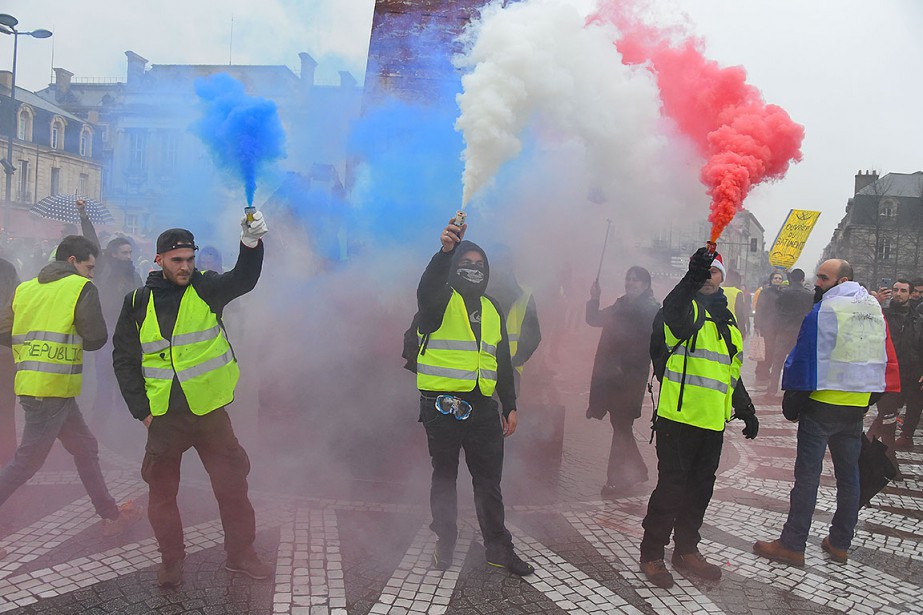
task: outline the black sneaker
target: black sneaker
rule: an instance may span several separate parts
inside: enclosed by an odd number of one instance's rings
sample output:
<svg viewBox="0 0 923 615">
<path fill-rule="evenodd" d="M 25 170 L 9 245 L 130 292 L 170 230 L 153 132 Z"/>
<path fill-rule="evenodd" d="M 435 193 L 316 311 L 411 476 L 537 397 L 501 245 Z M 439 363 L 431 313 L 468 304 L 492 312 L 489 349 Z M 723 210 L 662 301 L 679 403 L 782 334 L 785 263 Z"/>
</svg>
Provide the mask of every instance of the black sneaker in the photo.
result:
<svg viewBox="0 0 923 615">
<path fill-rule="evenodd" d="M 534 573 L 534 567 L 520 558 L 512 550 L 501 557 L 488 557 L 487 562 L 490 566 L 501 568 L 505 568 L 509 572 L 517 576 L 527 576 Z"/>
<path fill-rule="evenodd" d="M 437 540 L 436 546 L 433 555 L 433 567 L 438 570 L 447 570 L 453 565 L 454 550 L 454 546 L 442 540 Z"/>
</svg>

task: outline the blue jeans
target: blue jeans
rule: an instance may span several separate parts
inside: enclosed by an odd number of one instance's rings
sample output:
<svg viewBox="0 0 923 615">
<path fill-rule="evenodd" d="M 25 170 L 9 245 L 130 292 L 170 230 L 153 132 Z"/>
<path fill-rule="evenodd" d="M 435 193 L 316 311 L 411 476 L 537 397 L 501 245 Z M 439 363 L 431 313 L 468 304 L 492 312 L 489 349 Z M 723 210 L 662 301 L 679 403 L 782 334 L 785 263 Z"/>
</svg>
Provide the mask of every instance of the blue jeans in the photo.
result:
<svg viewBox="0 0 923 615">
<path fill-rule="evenodd" d="M 99 464 L 97 442 L 85 423 L 74 398 L 46 398 L 20 397 L 25 419 L 22 441 L 17 449 L 13 460 L 0 471 L 0 506 L 4 503 L 16 489 L 25 483 L 42 467 L 56 439 L 60 439 L 63 446 L 73 457 L 80 478 L 98 514 L 105 519 L 116 519 L 119 515 L 118 507 L 106 487 Z"/>
<path fill-rule="evenodd" d="M 797 439 L 797 449 L 794 473 L 795 482 L 790 494 L 790 510 L 780 538 L 785 547 L 796 552 L 804 552 L 815 507 L 825 451 L 829 445 L 834 467 L 837 490 L 837 507 L 829 530 L 830 544 L 837 549 L 849 549 L 857 522 L 860 503 L 859 474 L 858 460 L 861 448 L 862 420 L 840 422 L 816 419 L 810 412 L 800 416 Z"/>
</svg>

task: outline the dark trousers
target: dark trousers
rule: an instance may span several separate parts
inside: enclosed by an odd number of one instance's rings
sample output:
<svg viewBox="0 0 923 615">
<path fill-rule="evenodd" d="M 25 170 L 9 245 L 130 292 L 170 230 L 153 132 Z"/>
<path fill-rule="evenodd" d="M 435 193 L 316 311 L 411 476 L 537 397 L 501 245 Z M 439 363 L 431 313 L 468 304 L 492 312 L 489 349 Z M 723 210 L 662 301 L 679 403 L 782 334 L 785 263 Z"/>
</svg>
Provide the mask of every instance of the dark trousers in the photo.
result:
<svg viewBox="0 0 923 615">
<path fill-rule="evenodd" d="M 764 339 L 765 349 L 765 357 L 763 361 L 758 361 L 755 370 L 755 377 L 759 384 L 768 383 L 770 379 L 775 358 L 775 332 L 767 330 L 761 332 Z"/>
<path fill-rule="evenodd" d="M 15 406 L 16 400 L 14 389 L 15 366 L 11 349 L 4 347 L 0 347 L 0 464 L 5 464 L 13 458 L 17 447 L 15 421 Z"/>
<path fill-rule="evenodd" d="M 220 408 L 202 416 L 193 415 L 187 407 L 170 407 L 166 414 L 154 418 L 149 428 L 145 455 L 142 466 L 142 477 L 149 486 L 149 518 L 159 545 L 163 562 L 181 560 L 185 555 L 182 524 L 176 500 L 180 481 L 180 467 L 183 453 L 190 448 L 195 448 L 209 476 L 218 505 L 225 536 L 225 549 L 230 560 L 251 554 L 255 537 L 255 514 L 248 496 L 247 476 L 251 467 L 248 456 L 237 440 L 225 408 Z"/>
<path fill-rule="evenodd" d="M 641 562 L 664 559 L 664 548 L 674 533 L 675 554 L 688 554 L 696 551 L 701 538 L 699 531 L 703 523 L 704 515 L 712 495 L 723 443 L 723 431 L 711 431 L 658 417 L 656 428 L 656 447 L 658 459 L 658 483 L 650 498 L 646 515 L 643 521 L 644 534 L 641 545 Z"/>
<path fill-rule="evenodd" d="M 503 556 L 512 549 L 512 538 L 505 526 L 505 516 L 500 483 L 502 475 L 504 444 L 497 403 L 491 399 L 475 404 L 468 420 L 460 421 L 449 415 L 442 415 L 434 408 L 434 398 L 421 395 L 421 417 L 426 433 L 433 468 L 430 499 L 433 520 L 431 527 L 441 541 L 454 545 L 457 538 L 457 495 L 456 486 L 460 450 L 464 449 L 466 462 L 472 478 L 476 512 L 488 558 Z"/>
<path fill-rule="evenodd" d="M 609 416 L 613 431 L 607 469 L 607 484 L 614 486 L 627 486 L 646 481 L 648 477 L 647 468 L 638 448 L 633 431 L 633 423 L 635 418 L 626 414 L 615 413 L 610 411 Z"/>
<path fill-rule="evenodd" d="M 6 501 L 16 489 L 28 481 L 43 465 L 55 440 L 59 439 L 64 447 L 73 457 L 80 478 L 98 514 L 105 519 L 114 519 L 119 516 L 118 507 L 108 491 L 104 481 L 99 463 L 97 441 L 87 427 L 74 398 L 46 398 L 22 397 L 21 402 L 24 410 L 25 420 L 22 441 L 16 451 L 13 461 L 0 470 L 0 504 Z"/>
<path fill-rule="evenodd" d="M 772 351 L 772 360 L 770 365 L 769 382 L 767 386 L 766 393 L 772 395 L 779 395 L 781 386 L 782 374 L 787 357 L 793 348 L 797 340 L 799 329 L 780 328 L 775 335 L 771 345 L 767 345 L 767 354 Z"/>
</svg>

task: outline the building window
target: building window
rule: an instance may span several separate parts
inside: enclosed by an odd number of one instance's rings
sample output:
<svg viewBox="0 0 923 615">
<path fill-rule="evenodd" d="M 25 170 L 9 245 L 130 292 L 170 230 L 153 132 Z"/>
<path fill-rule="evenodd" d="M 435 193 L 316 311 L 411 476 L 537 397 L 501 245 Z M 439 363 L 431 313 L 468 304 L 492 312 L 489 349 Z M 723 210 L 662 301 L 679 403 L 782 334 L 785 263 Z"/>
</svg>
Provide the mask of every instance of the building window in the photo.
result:
<svg viewBox="0 0 923 615">
<path fill-rule="evenodd" d="M 883 199 L 879 204 L 879 215 L 882 221 L 890 221 L 895 219 L 897 212 L 898 202 L 892 199 Z"/>
<path fill-rule="evenodd" d="M 133 213 L 126 213 L 124 220 L 124 228 L 127 233 L 132 234 L 140 234 L 138 215 Z"/>
<path fill-rule="evenodd" d="M 129 168 L 133 170 L 142 170 L 146 168 L 146 133 L 139 131 L 133 131 L 129 133 Z"/>
<path fill-rule="evenodd" d="M 890 259 L 892 252 L 891 245 L 891 241 L 889 237 L 884 237 L 879 241 L 877 253 L 877 259 L 886 261 Z"/>
<path fill-rule="evenodd" d="M 85 196 L 88 194 L 89 175 L 86 173 L 81 173 L 79 177 L 79 186 L 78 191 L 80 195 Z"/>
<path fill-rule="evenodd" d="M 92 145 L 93 133 L 86 125 L 81 131 L 79 147 L 79 155 L 85 157 L 92 157 Z"/>
<path fill-rule="evenodd" d="M 19 112 L 17 126 L 17 139 L 25 141 L 32 141 L 32 134 L 33 116 L 31 110 L 27 107 L 22 107 Z"/>
<path fill-rule="evenodd" d="M 173 132 L 164 133 L 162 155 L 162 170 L 165 172 L 172 172 L 175 168 L 177 156 L 178 144 L 179 139 L 177 134 Z"/>
<path fill-rule="evenodd" d="M 52 121 L 51 131 L 50 148 L 58 150 L 64 150 L 64 122 L 57 118 Z"/>
<path fill-rule="evenodd" d="M 19 197 L 19 201 L 24 202 L 31 200 L 31 196 L 28 191 L 30 183 L 29 173 L 30 169 L 29 161 L 25 160 L 20 160 L 20 174 Z"/>
<path fill-rule="evenodd" d="M 60 193 L 60 168 L 54 167 L 51 170 L 51 179 L 50 192 L 53 196 Z"/>
</svg>

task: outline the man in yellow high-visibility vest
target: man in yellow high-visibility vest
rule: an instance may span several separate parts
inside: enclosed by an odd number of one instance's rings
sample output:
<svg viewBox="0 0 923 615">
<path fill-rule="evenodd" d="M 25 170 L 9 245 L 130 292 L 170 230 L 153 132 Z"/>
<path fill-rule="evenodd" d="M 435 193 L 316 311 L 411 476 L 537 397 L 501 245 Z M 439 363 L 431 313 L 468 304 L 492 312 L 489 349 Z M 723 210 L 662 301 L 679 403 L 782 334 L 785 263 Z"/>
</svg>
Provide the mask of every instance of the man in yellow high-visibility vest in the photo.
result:
<svg viewBox="0 0 923 615">
<path fill-rule="evenodd" d="M 87 426 L 76 402 L 82 388 L 83 352 L 97 350 L 104 345 L 108 337 L 96 287 L 91 282 L 98 248 L 83 237 L 72 235 L 64 238 L 56 250 L 56 259 L 42 269 L 38 276 L 19 285 L 10 304 L 4 305 L 0 323 L 0 344 L 12 346 L 16 372 L 13 386 L 24 410 L 25 422 L 22 439 L 13 459 L 0 473 L 0 506 L 41 468 L 57 438 L 72 455 L 80 477 L 97 512 L 103 519 L 103 534 L 115 535 L 141 517 L 141 509 L 130 502 L 118 506 L 106 487 L 99 463 L 97 441 Z"/>
<path fill-rule="evenodd" d="M 226 273 L 200 271 L 194 267 L 197 247 L 192 232 L 174 227 L 158 236 L 156 262 L 163 270 L 151 272 L 144 286 L 126 296 L 113 339 L 113 362 L 120 389 L 132 415 L 149 429 L 141 474 L 149 486 L 149 517 L 161 554 L 162 563 L 157 573 L 157 585 L 170 588 L 182 584 L 185 553 L 183 530 L 176 499 L 179 486 L 182 454 L 190 448 L 195 448 L 209 474 L 225 532 L 226 569 L 257 579 L 269 578 L 273 568 L 260 560 L 255 551 L 255 514 L 248 496 L 249 457 L 237 440 L 225 407 L 233 401 L 239 370 L 220 316 L 229 302 L 253 289 L 260 276 L 263 257 L 262 236 L 268 231 L 261 213 L 256 211 L 252 220 L 243 217 L 240 250 L 236 266 Z"/>
<path fill-rule="evenodd" d="M 433 520 L 431 526 L 438 538 L 433 560 L 434 568 L 445 570 L 452 566 L 458 531 L 456 483 L 460 450 L 464 449 L 466 462 L 472 476 L 476 512 L 485 547 L 487 563 L 520 576 L 532 574 L 535 570 L 514 552 L 511 535 L 505 526 L 505 513 L 500 484 L 502 475 L 504 438 L 515 433 L 518 422 L 508 335 L 502 313 L 495 301 L 484 294 L 489 281 L 489 266 L 485 252 L 473 242 L 461 240 L 468 225 L 457 226 L 451 221 L 439 237 L 443 247 L 432 258 L 421 278 L 417 292 L 421 341 L 417 359 L 417 386 L 420 391 L 420 419 L 425 429 L 433 468 L 430 498 Z M 498 414 L 498 403 L 492 398 L 496 392 L 503 410 Z"/>
</svg>

